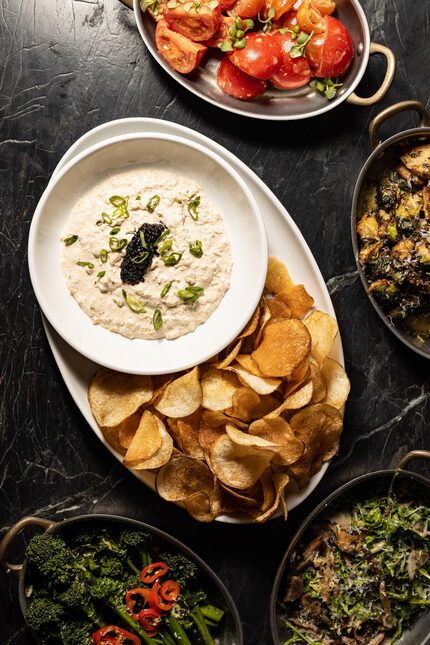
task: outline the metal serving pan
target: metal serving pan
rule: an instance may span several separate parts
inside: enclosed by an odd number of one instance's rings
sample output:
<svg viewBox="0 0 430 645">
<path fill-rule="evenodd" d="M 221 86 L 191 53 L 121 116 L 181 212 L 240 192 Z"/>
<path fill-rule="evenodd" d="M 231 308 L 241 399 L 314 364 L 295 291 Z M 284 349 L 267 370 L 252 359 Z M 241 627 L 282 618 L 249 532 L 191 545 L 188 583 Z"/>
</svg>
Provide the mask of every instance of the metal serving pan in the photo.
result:
<svg viewBox="0 0 430 645">
<path fill-rule="evenodd" d="M 225 94 L 219 88 L 216 81 L 216 71 L 223 54 L 213 49 L 206 55 L 198 69 L 187 75 L 181 75 L 169 66 L 159 54 L 155 45 L 155 23 L 148 14 L 141 13 L 139 0 L 121 0 L 126 6 L 133 8 L 138 29 L 147 48 L 161 67 L 182 86 L 201 98 L 218 107 L 240 115 L 261 119 L 278 121 L 297 120 L 319 115 L 333 109 L 344 101 L 357 105 L 371 106 L 381 100 L 386 94 L 394 79 L 396 64 L 393 52 L 385 46 L 370 41 L 368 22 L 358 0 L 336 0 L 336 15 L 350 31 L 355 49 L 354 57 L 350 68 L 342 79 L 343 83 L 336 98 L 330 101 L 308 86 L 286 92 L 273 88 L 267 91 L 265 95 L 252 101 L 241 101 Z M 369 57 L 374 54 L 382 54 L 387 60 L 386 73 L 380 87 L 372 96 L 364 98 L 357 96 L 354 91 L 362 78 L 368 65 Z"/>
<path fill-rule="evenodd" d="M 28 564 L 26 558 L 22 564 L 12 564 L 7 561 L 7 554 L 17 535 L 26 527 L 42 527 L 46 532 L 66 534 L 74 532 L 79 527 L 101 526 L 105 528 L 122 525 L 151 533 L 164 547 L 172 547 L 186 556 L 197 564 L 202 573 L 204 586 L 215 600 L 226 612 L 223 629 L 218 638 L 221 645 L 243 645 L 243 634 L 239 615 L 231 595 L 223 583 L 207 564 L 189 548 L 168 534 L 154 527 L 135 520 L 108 514 L 95 514 L 78 516 L 59 522 L 37 517 L 25 517 L 12 526 L 4 536 L 0 545 L 0 565 L 7 573 L 11 573 L 19 577 L 19 602 L 24 619 L 26 615 L 27 601 L 25 590 L 28 583 Z"/>
<path fill-rule="evenodd" d="M 368 296 L 375 310 L 381 319 L 394 335 L 408 347 L 425 358 L 430 358 L 430 344 L 422 345 L 412 336 L 393 324 L 381 308 L 374 296 L 368 292 L 368 284 L 363 270 L 358 258 L 359 249 L 356 228 L 359 213 L 360 205 L 368 183 L 372 178 L 376 177 L 395 163 L 402 148 L 407 147 L 430 140 L 430 118 L 424 106 L 419 101 L 410 100 L 397 103 L 381 111 L 371 122 L 369 126 L 370 144 L 374 150 L 364 165 L 357 180 L 353 196 L 351 219 L 351 232 L 353 249 L 359 275 Z M 379 137 L 379 127 L 389 118 L 406 110 L 414 110 L 419 113 L 421 120 L 419 127 L 403 131 L 392 136 L 381 144 Z"/>
<path fill-rule="evenodd" d="M 306 538 L 306 533 L 313 523 L 329 510 L 335 504 L 338 511 L 343 499 L 348 502 L 354 499 L 358 500 L 367 498 L 371 496 L 386 496 L 390 488 L 403 496 L 430 506 L 430 480 L 416 473 L 407 472 L 405 468 L 410 461 L 416 458 L 430 459 L 430 451 L 416 450 L 408 453 L 402 458 L 395 470 L 383 470 L 369 473 L 354 479 L 339 488 L 320 503 L 303 523 L 293 537 L 279 566 L 272 590 L 270 604 L 270 619 L 272 635 L 275 645 L 281 645 L 287 639 L 287 632 L 280 619 L 278 608 L 284 593 L 289 561 L 294 550 L 302 539 Z M 430 645 L 430 614 L 428 611 L 419 617 L 410 631 L 404 633 L 400 640 L 396 641 L 396 645 Z"/>
</svg>

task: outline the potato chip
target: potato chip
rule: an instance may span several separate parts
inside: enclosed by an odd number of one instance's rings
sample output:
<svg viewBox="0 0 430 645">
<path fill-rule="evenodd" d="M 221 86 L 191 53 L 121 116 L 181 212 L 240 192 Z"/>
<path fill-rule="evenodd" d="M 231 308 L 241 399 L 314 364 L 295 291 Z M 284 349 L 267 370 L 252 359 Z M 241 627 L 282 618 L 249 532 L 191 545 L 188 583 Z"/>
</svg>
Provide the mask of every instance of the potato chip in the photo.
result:
<svg viewBox="0 0 430 645">
<path fill-rule="evenodd" d="M 284 263 L 275 257 L 270 256 L 268 260 L 268 267 L 265 286 L 266 291 L 273 294 L 277 294 L 283 291 L 287 291 L 294 287 L 294 282 L 290 276 L 288 271 Z"/>
<path fill-rule="evenodd" d="M 288 378 L 288 382 L 295 385 L 295 388 L 304 383 L 305 380 L 307 380 L 311 372 L 309 364 L 310 356 L 305 358 L 302 362 L 291 374 Z"/>
<path fill-rule="evenodd" d="M 271 395 L 260 395 L 260 402 L 257 406 L 253 408 L 252 415 L 251 419 L 259 419 L 267 415 L 268 415 L 280 405 L 280 400 Z"/>
<path fill-rule="evenodd" d="M 203 375 L 201 380 L 202 396 L 202 404 L 206 409 L 218 411 L 226 410 L 232 406 L 234 393 L 241 385 L 236 375 L 224 370 L 215 369 L 212 365 Z"/>
<path fill-rule="evenodd" d="M 184 455 L 174 457 L 158 471 L 156 478 L 156 488 L 159 495 L 165 500 L 173 502 L 181 502 L 197 494 L 205 494 L 209 499 L 215 495 L 215 484 L 214 477 L 208 466 L 203 461 Z"/>
<path fill-rule="evenodd" d="M 272 450 L 265 450 L 259 447 L 240 445 L 231 441 L 230 437 L 226 435 L 222 435 L 216 440 L 211 449 L 210 456 L 211 469 L 221 482 L 227 485 L 240 490 L 249 488 L 255 484 L 263 472 L 268 466 L 274 454 Z"/>
<path fill-rule="evenodd" d="M 169 383 L 166 387 L 158 400 L 154 403 L 154 408 L 162 414 L 174 418 L 179 418 L 188 416 L 194 413 L 200 406 L 202 402 L 202 390 L 199 379 L 199 368 L 197 366 L 189 372 Z"/>
<path fill-rule="evenodd" d="M 162 445 L 162 439 L 157 419 L 151 412 L 145 410 L 140 420 L 139 425 L 132 439 L 123 461 L 124 465 L 128 467 L 134 467 L 141 462 L 145 461 L 154 455 Z"/>
<path fill-rule="evenodd" d="M 290 420 L 290 425 L 296 438 L 302 441 L 305 445 L 304 457 L 305 461 L 309 461 L 309 455 L 313 459 L 319 456 L 326 461 L 335 455 L 338 449 L 339 438 L 342 430 L 342 419 L 341 415 L 337 409 L 327 404 L 315 404 L 304 409 L 295 414 Z"/>
<path fill-rule="evenodd" d="M 262 312 L 260 318 L 258 330 L 256 334 L 254 343 L 253 348 L 258 347 L 261 341 L 263 333 L 265 328 L 272 318 L 272 314 L 270 308 L 267 303 L 267 300 L 264 296 L 262 299 Z"/>
<path fill-rule="evenodd" d="M 196 494 L 186 499 L 183 504 L 188 513 L 196 520 L 202 522 L 212 522 L 221 512 L 221 505 L 218 498 L 212 499 L 203 493 L 196 493 Z"/>
<path fill-rule="evenodd" d="M 251 355 L 253 359 L 264 374 L 275 377 L 284 376 L 289 376 L 301 363 L 309 354 L 311 345 L 311 339 L 308 331 L 301 321 L 294 319 L 289 320 L 282 320 L 273 322 L 265 328 L 262 341 L 258 348 Z"/>
<path fill-rule="evenodd" d="M 309 309 L 313 306 L 314 302 L 313 298 L 308 294 L 305 288 L 302 284 L 294 286 L 290 289 L 278 293 L 278 297 L 289 307 L 292 317 L 295 318 L 301 319 L 308 313 Z"/>
<path fill-rule="evenodd" d="M 139 425 L 142 415 L 139 411 L 133 415 L 120 424 L 117 428 L 118 434 L 118 438 L 119 442 L 123 448 L 128 449 L 131 443 L 135 433 Z"/>
<path fill-rule="evenodd" d="M 287 396 L 283 402 L 274 410 L 267 415 L 270 418 L 278 417 L 285 411 L 299 409 L 309 404 L 312 398 L 313 392 L 313 382 L 310 381 Z"/>
<path fill-rule="evenodd" d="M 205 454 L 199 442 L 200 412 L 199 410 L 190 416 L 182 419 L 177 419 L 177 424 L 178 432 L 183 451 L 190 456 L 197 459 L 205 459 Z"/>
<path fill-rule="evenodd" d="M 95 375 L 90 384 L 88 392 L 89 403 L 93 414 L 99 426 L 110 428 L 116 427 L 135 412 L 140 406 L 151 401 L 153 390 L 151 377 L 125 374 L 107 369 L 101 369 Z"/>
<path fill-rule="evenodd" d="M 309 331 L 312 341 L 311 353 L 321 367 L 325 358 L 330 354 L 338 331 L 338 327 L 334 318 L 323 312 L 315 310 L 305 319 L 304 323 Z"/>
<path fill-rule="evenodd" d="M 320 371 L 316 371 L 313 376 L 311 380 L 313 384 L 313 392 L 312 397 L 310 403 L 313 404 L 323 402 L 326 396 L 326 386 L 324 380 Z"/>
<path fill-rule="evenodd" d="M 286 473 L 273 473 L 272 478 L 272 484 L 274 491 L 272 504 L 262 513 L 255 518 L 255 521 L 260 523 L 264 522 L 276 513 L 280 504 L 280 502 L 286 487 L 289 482 L 289 475 Z M 284 515 L 286 511 L 286 505 L 284 508 Z"/>
<path fill-rule="evenodd" d="M 326 395 L 323 402 L 332 406 L 339 410 L 342 409 L 348 397 L 350 390 L 350 383 L 345 371 L 339 363 L 329 358 L 326 358 L 322 366 L 321 374 L 326 386 Z"/>
<path fill-rule="evenodd" d="M 245 327 L 242 331 L 237 338 L 240 339 L 245 338 L 252 335 L 257 328 L 259 321 L 261 312 L 260 305 L 258 305 L 251 318 Z"/>
<path fill-rule="evenodd" d="M 249 433 L 260 437 L 276 445 L 281 445 L 282 449 L 273 457 L 273 463 L 286 466 L 297 462 L 302 456 L 305 447 L 303 441 L 296 438 L 290 426 L 287 421 L 280 417 L 270 418 L 260 419 L 252 423 L 249 427 Z"/>
<path fill-rule="evenodd" d="M 218 369 L 223 369 L 230 365 L 236 357 L 240 351 L 243 343 L 241 339 L 235 343 L 233 347 L 224 359 L 215 361 L 212 365 Z"/>
<path fill-rule="evenodd" d="M 258 367 L 254 360 L 251 358 L 250 354 L 239 354 L 236 358 L 236 362 L 242 367 L 250 373 L 256 376 L 259 376 L 263 378 L 268 378 L 261 371 Z"/>
<path fill-rule="evenodd" d="M 110 428 L 100 427 L 100 429 L 104 438 L 107 442 L 114 450 L 123 455 L 126 453 L 126 449 L 123 447 L 119 441 L 119 436 L 118 427 Z"/>
<path fill-rule="evenodd" d="M 288 319 L 292 317 L 292 312 L 288 305 L 281 299 L 277 297 L 272 298 L 267 298 L 266 301 L 271 313 L 272 320 L 279 319 Z"/>
<path fill-rule="evenodd" d="M 236 363 L 227 369 L 236 373 L 243 385 L 248 386 L 258 393 L 263 395 L 270 394 L 276 390 L 281 383 L 281 379 L 256 376 L 244 368 L 239 364 Z"/>
<path fill-rule="evenodd" d="M 226 423 L 232 423 L 238 427 L 243 428 L 247 428 L 247 423 L 243 422 L 238 419 L 234 419 L 230 416 L 220 411 L 204 410 L 202 417 L 202 421 L 209 426 L 215 428 L 221 426 L 225 427 Z"/>
<path fill-rule="evenodd" d="M 173 452 L 173 441 L 170 435 L 167 431 L 163 422 L 159 418 L 154 415 L 161 436 L 162 442 L 160 448 L 149 458 L 140 462 L 133 466 L 134 469 L 139 470 L 148 470 L 157 469 L 169 462 Z"/>
<path fill-rule="evenodd" d="M 240 387 L 234 392 L 231 407 L 225 411 L 230 415 L 243 421 L 250 421 L 254 407 L 260 402 L 260 397 L 255 391 L 247 387 Z"/>
<path fill-rule="evenodd" d="M 277 453 L 282 447 L 282 445 L 269 441 L 258 436 L 254 436 L 244 432 L 235 427 L 233 424 L 226 424 L 226 432 L 230 439 L 232 441 L 236 444 L 242 446 L 256 448 L 260 448 L 266 450 L 270 450 Z"/>
</svg>

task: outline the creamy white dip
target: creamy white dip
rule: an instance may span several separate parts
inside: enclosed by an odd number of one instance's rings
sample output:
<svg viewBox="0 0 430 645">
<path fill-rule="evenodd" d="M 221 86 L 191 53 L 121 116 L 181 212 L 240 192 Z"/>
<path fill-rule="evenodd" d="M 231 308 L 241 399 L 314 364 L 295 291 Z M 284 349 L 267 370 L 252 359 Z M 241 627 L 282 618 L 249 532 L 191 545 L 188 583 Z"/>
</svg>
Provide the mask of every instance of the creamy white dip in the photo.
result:
<svg viewBox="0 0 430 645">
<path fill-rule="evenodd" d="M 70 214 L 61 242 L 61 265 L 70 292 L 93 322 L 129 338 L 155 339 L 164 337 L 171 339 L 187 334 L 204 322 L 218 306 L 229 286 L 232 262 L 230 245 L 221 216 L 200 186 L 192 180 L 166 171 L 147 167 L 135 167 L 103 179 L 77 202 Z M 160 256 L 155 256 L 142 281 L 134 285 L 122 282 L 120 274 L 126 247 L 117 252 L 110 249 L 111 237 L 129 242 L 144 223 L 165 225 L 170 231 L 164 240 L 172 240 L 171 250 L 164 253 L 164 259 L 173 252 L 182 253 L 181 258 L 175 266 L 167 266 Z M 184 301 L 177 293 L 190 287 L 199 287 L 203 290 L 195 302 Z M 189 251 L 189 244 L 200 240 L 203 255 L 197 258 Z M 125 198 L 126 208 L 117 210 L 109 199 L 114 196 Z M 161 313 L 162 323 L 158 330 L 154 326 L 154 313 L 158 308 Z M 160 199 L 153 212 L 147 210 L 147 205 L 156 194 Z M 189 213 L 189 203 L 200 196 L 200 203 Z M 167 294 L 161 297 L 162 289 L 171 282 Z M 114 227 L 120 227 L 120 231 L 110 235 Z M 143 307 L 146 311 L 139 313 L 132 311 Z M 157 312 L 158 325 L 161 318 Z M 153 199 L 151 206 L 159 200 Z"/>
</svg>

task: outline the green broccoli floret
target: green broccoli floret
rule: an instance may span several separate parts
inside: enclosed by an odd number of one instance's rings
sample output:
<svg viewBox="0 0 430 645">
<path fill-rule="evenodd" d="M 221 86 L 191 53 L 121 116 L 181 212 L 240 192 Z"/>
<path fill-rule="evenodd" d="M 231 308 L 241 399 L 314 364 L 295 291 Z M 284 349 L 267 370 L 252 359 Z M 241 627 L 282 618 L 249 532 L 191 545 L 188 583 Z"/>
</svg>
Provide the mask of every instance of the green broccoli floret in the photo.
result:
<svg viewBox="0 0 430 645">
<path fill-rule="evenodd" d="M 133 555 L 135 553 L 137 553 L 139 560 L 139 565 L 143 567 L 148 565 L 151 563 L 151 559 L 149 555 L 148 547 L 152 540 L 151 535 L 145 532 L 136 530 L 123 530 L 119 537 L 119 545 Z M 128 558 L 128 565 L 132 559 Z"/>
<path fill-rule="evenodd" d="M 184 589 L 189 583 L 191 581 L 197 578 L 198 572 L 198 568 L 196 564 L 184 556 L 176 553 L 165 552 L 160 554 L 160 561 L 164 562 L 169 566 L 172 578 Z"/>
<path fill-rule="evenodd" d="M 113 578 L 119 578 L 123 577 L 124 573 L 124 567 L 121 561 L 118 558 L 110 556 L 101 556 L 99 563 L 100 568 L 99 573 L 100 576 L 105 576 Z"/>
<path fill-rule="evenodd" d="M 75 554 L 70 550 L 62 539 L 49 533 L 33 536 L 28 545 L 26 551 L 26 556 L 29 562 L 36 567 L 41 574 L 51 583 L 67 583 L 72 581 L 75 575 Z"/>
<path fill-rule="evenodd" d="M 64 615 L 64 607 L 57 601 L 47 598 L 37 598 L 28 606 L 26 614 L 26 620 L 28 625 L 37 632 L 49 633 L 59 627 L 59 624 Z"/>
<path fill-rule="evenodd" d="M 93 630 L 90 624 L 84 621 L 69 621 L 63 625 L 60 630 L 60 634 L 63 644 L 64 645 L 93 645 L 91 634 Z"/>
</svg>

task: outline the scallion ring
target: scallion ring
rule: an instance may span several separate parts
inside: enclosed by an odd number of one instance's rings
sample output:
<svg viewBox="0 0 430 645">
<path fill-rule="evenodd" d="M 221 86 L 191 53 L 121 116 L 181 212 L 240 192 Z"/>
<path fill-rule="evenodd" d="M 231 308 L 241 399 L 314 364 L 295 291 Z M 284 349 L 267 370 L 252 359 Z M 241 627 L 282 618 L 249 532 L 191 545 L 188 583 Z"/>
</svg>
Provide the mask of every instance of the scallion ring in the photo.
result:
<svg viewBox="0 0 430 645">
<path fill-rule="evenodd" d="M 139 314 L 143 313 L 146 311 L 144 306 L 142 302 L 138 299 L 127 295 L 126 291 L 122 288 L 122 294 L 126 303 L 128 306 L 134 313 Z"/>
<path fill-rule="evenodd" d="M 149 212 L 153 212 L 160 202 L 160 197 L 157 193 L 156 195 L 152 196 L 147 203 L 146 208 Z"/>
<path fill-rule="evenodd" d="M 173 254 L 161 256 L 163 261 L 166 266 L 175 266 L 181 259 L 183 254 L 180 252 L 174 252 L 172 253 Z"/>
<path fill-rule="evenodd" d="M 109 198 L 110 203 L 116 207 L 126 206 L 126 199 L 118 195 L 114 195 Z"/>
<path fill-rule="evenodd" d="M 102 222 L 107 223 L 105 224 L 111 225 L 112 223 L 112 219 L 106 212 L 102 212 L 101 216 L 102 218 Z"/>
<path fill-rule="evenodd" d="M 188 303 L 193 303 L 204 293 L 204 289 L 200 287 L 196 286 L 189 286 L 184 289 L 177 292 L 177 295 L 183 300 Z"/>
<path fill-rule="evenodd" d="M 200 200 L 201 202 L 200 196 L 197 195 L 197 196 L 192 199 L 188 204 L 188 212 L 194 221 L 198 221 L 198 215 L 197 208 L 200 204 Z"/>
<path fill-rule="evenodd" d="M 99 271 L 97 275 L 98 279 L 99 278 L 105 277 L 104 276 L 106 273 L 106 271 L 104 270 L 100 271 Z"/>
<path fill-rule="evenodd" d="M 106 263 L 108 258 L 108 252 L 105 248 L 101 249 L 99 256 L 102 263 Z"/>
<path fill-rule="evenodd" d="M 153 325 L 155 330 L 158 331 L 161 327 L 163 324 L 162 314 L 161 310 L 157 308 L 157 309 L 154 310 L 153 317 Z"/>
<path fill-rule="evenodd" d="M 170 289 L 173 282 L 174 281 L 169 281 L 171 282 L 168 282 L 164 285 L 162 290 L 160 294 L 160 297 L 163 298 L 166 296 Z"/>
<path fill-rule="evenodd" d="M 90 262 L 86 261 L 78 261 L 76 264 L 83 267 L 87 267 L 89 269 L 94 269 L 94 264 Z"/>
<path fill-rule="evenodd" d="M 201 258 L 203 254 L 202 243 L 200 240 L 195 240 L 194 242 L 190 242 L 189 245 L 189 252 L 194 256 L 198 258 Z"/>
<path fill-rule="evenodd" d="M 116 235 L 120 230 L 120 226 L 115 226 L 117 227 L 112 228 L 110 232 L 110 235 Z"/>
<path fill-rule="evenodd" d="M 115 237 L 111 237 L 109 240 L 109 244 L 110 248 L 113 252 L 118 252 L 122 250 L 127 244 L 127 239 L 123 239 L 119 240 Z"/>
<path fill-rule="evenodd" d="M 133 257 L 131 260 L 134 264 L 140 264 L 144 262 L 148 257 L 149 256 L 149 252 L 147 251 L 142 251 L 141 253 Z"/>
</svg>

